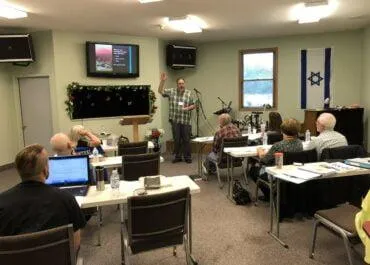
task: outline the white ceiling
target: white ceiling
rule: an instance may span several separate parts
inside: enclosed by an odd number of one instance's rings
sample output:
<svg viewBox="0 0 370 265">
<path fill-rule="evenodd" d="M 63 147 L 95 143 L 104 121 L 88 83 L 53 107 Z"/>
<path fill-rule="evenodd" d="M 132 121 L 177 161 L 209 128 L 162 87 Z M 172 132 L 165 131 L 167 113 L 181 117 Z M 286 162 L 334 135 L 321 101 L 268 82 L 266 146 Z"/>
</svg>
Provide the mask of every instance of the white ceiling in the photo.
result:
<svg viewBox="0 0 370 265">
<path fill-rule="evenodd" d="M 11 0 L 7 2 L 15 5 L 28 12 L 28 18 L 16 20 L 9 20 L 0 18 L 0 28 L 7 29 L 30 31 L 37 29 L 56 29 L 78 31 L 100 32 L 139 36 L 150 36 L 168 40 L 185 40 L 195 42 L 203 42 L 260 37 L 315 33 L 360 28 L 370 24 L 370 0 L 337 0 L 338 6 L 333 15 L 317 23 L 300 25 L 290 19 L 291 9 L 298 3 L 303 2 L 298 0 L 230 0 L 226 1 L 216 0 L 164 0 L 160 2 L 141 4 L 136 0 Z M 202 33 L 188 34 L 173 31 L 166 28 L 162 30 L 159 26 L 164 17 L 180 17 L 188 14 L 196 15 L 205 21 L 208 26 Z"/>
</svg>

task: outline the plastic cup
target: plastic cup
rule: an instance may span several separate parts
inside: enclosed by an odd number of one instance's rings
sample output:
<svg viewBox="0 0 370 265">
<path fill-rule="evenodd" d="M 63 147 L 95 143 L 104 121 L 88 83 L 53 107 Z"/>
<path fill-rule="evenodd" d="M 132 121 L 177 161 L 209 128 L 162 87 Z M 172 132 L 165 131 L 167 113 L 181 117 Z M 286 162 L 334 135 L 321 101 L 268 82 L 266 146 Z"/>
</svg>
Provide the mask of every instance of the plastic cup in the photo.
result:
<svg viewBox="0 0 370 265">
<path fill-rule="evenodd" d="M 283 153 L 279 152 L 278 152 L 274 154 L 275 156 L 275 164 L 276 168 L 281 169 L 283 165 Z"/>
</svg>

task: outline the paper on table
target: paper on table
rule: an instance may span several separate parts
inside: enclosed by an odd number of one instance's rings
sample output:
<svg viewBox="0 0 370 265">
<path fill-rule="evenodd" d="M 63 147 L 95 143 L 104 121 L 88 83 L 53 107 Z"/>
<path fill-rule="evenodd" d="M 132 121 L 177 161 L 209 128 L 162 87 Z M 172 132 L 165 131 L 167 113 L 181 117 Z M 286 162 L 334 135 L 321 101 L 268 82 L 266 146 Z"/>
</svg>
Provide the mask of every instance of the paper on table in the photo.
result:
<svg viewBox="0 0 370 265">
<path fill-rule="evenodd" d="M 319 164 L 307 164 L 303 166 L 299 167 L 299 169 L 305 171 L 318 174 L 322 176 L 326 176 L 335 174 L 338 171 L 334 168 L 330 167 L 330 164 L 328 163 L 321 163 Z"/>
<path fill-rule="evenodd" d="M 300 170 L 300 168 L 296 168 L 285 172 L 283 174 L 293 177 L 306 180 L 309 180 L 320 177 L 321 175 L 317 173 L 310 172 L 305 170 Z"/>
<path fill-rule="evenodd" d="M 300 184 L 307 181 L 307 180 L 291 176 L 290 176 L 286 174 L 278 174 L 276 175 L 275 176 L 275 177 L 283 180 L 297 184 Z"/>
</svg>

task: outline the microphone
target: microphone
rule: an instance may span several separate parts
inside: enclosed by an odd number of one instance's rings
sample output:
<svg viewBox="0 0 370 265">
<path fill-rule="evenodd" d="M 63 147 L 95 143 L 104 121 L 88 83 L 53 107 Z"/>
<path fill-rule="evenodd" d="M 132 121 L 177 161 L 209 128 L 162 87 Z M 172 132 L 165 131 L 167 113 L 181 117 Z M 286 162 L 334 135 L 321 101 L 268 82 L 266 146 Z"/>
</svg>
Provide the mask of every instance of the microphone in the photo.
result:
<svg viewBox="0 0 370 265">
<path fill-rule="evenodd" d="M 222 104 L 226 105 L 226 104 L 220 97 L 216 97 L 221 101 Z"/>
<path fill-rule="evenodd" d="M 195 88 L 194 87 L 194 91 L 197 93 L 201 94 L 201 92 Z"/>
</svg>

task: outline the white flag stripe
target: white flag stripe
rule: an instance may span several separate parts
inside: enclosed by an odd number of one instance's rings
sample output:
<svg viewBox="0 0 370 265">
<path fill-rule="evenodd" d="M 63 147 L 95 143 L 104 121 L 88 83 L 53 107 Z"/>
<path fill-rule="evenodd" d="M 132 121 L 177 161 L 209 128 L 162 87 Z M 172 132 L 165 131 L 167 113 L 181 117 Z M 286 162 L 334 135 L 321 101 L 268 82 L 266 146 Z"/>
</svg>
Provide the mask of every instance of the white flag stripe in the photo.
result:
<svg viewBox="0 0 370 265">
<path fill-rule="evenodd" d="M 325 58 L 324 53 L 324 49 L 308 49 L 307 52 L 307 78 L 311 77 L 311 73 L 320 73 L 320 75 L 323 79 L 324 73 L 324 63 Z M 311 85 L 311 81 L 307 79 L 307 99 L 306 108 L 311 109 L 322 108 L 324 99 L 324 80 L 319 81 L 320 85 L 315 84 Z M 314 80 L 319 80 L 316 76 Z"/>
</svg>

